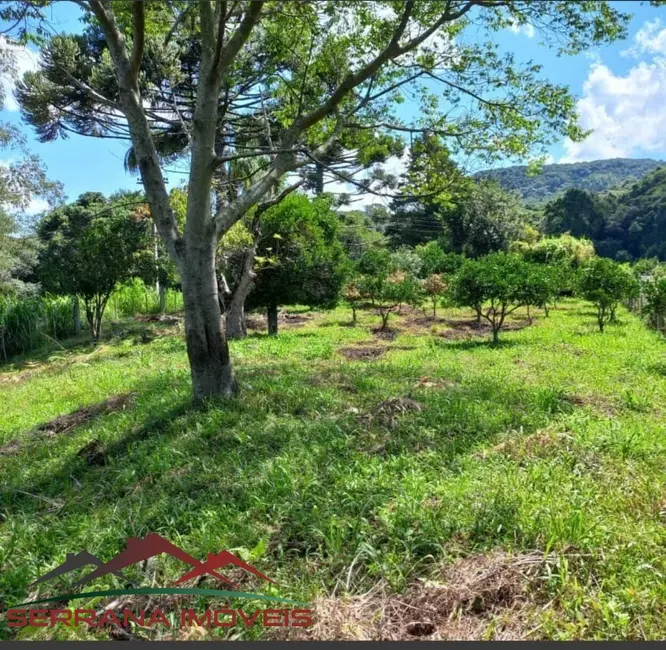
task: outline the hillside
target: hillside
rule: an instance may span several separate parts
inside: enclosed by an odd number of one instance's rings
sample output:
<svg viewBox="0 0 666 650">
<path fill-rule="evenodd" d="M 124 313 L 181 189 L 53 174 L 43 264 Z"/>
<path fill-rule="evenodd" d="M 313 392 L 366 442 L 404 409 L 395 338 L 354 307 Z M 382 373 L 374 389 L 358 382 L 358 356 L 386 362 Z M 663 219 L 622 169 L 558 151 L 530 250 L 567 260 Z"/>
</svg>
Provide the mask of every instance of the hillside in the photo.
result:
<svg viewBox="0 0 666 650">
<path fill-rule="evenodd" d="M 666 259 L 666 167 L 649 174 L 642 179 L 630 185 L 618 196 L 616 208 L 607 220 L 604 241 L 599 244 L 598 248 L 602 254 L 610 254 L 617 259 L 624 260 L 645 257 L 658 257 L 662 260 Z"/>
<path fill-rule="evenodd" d="M 663 161 L 648 159 L 634 159 L 618 158 L 579 163 L 544 165 L 542 173 L 532 176 L 527 174 L 528 166 L 515 166 L 479 172 L 477 176 L 495 179 L 504 189 L 518 191 L 527 202 L 540 202 L 553 199 L 556 195 L 570 188 L 586 189 L 591 191 L 600 192 L 628 181 L 639 179 L 663 164 Z"/>
</svg>

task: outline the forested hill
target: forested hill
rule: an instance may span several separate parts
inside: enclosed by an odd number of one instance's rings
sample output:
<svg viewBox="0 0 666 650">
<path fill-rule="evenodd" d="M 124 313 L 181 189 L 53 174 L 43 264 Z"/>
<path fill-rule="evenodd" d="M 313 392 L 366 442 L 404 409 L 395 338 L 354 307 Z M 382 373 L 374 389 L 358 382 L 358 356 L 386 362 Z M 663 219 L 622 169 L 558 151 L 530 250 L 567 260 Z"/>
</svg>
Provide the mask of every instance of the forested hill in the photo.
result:
<svg viewBox="0 0 666 650">
<path fill-rule="evenodd" d="M 641 178 L 666 162 L 649 159 L 637 159 L 618 158 L 579 163 L 544 165 L 542 173 L 532 176 L 527 174 L 527 166 L 515 166 L 479 172 L 478 176 L 488 177 L 496 180 L 504 189 L 518 191 L 526 201 L 533 202 L 549 201 L 569 188 L 574 188 L 600 192 L 625 182 Z"/>
<path fill-rule="evenodd" d="M 544 229 L 549 234 L 559 234 L 569 231 L 573 236 L 586 237 L 592 240 L 598 254 L 622 261 L 635 260 L 641 258 L 658 257 L 661 261 L 666 260 L 666 166 L 654 171 L 637 181 L 625 183 L 621 191 L 596 193 L 574 188 L 568 190 L 560 197 L 546 205 L 544 211 Z"/>
</svg>

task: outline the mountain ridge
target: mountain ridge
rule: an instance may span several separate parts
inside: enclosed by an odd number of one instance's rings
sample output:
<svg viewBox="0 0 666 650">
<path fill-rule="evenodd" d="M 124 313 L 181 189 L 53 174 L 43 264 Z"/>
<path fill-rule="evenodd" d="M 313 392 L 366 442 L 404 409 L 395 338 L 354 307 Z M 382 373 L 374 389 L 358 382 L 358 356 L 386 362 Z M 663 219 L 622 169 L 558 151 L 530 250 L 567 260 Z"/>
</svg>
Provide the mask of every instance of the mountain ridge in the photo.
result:
<svg viewBox="0 0 666 650">
<path fill-rule="evenodd" d="M 530 176 L 526 165 L 521 165 L 480 171 L 474 175 L 479 178 L 489 178 L 495 180 L 506 190 L 518 192 L 527 203 L 539 203 L 552 200 L 568 189 L 575 188 L 598 192 L 602 192 L 624 184 L 629 181 L 637 181 L 656 169 L 666 165 L 666 161 L 647 158 L 636 159 L 630 158 L 614 158 L 587 162 L 544 165 L 542 173 Z"/>
</svg>

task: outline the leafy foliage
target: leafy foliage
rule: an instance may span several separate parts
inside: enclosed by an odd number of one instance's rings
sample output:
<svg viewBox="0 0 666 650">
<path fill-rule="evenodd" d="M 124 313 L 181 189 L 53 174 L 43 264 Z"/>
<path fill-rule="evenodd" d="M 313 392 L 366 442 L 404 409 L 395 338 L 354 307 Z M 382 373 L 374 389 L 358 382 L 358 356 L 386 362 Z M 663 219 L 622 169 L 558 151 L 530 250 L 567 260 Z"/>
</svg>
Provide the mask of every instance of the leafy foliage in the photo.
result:
<svg viewBox="0 0 666 650">
<path fill-rule="evenodd" d="M 466 260 L 454 278 L 451 287 L 451 295 L 456 304 L 473 308 L 476 312 L 479 319 L 483 318 L 489 322 L 492 330 L 493 341 L 498 343 L 500 331 L 505 323 L 506 317 L 523 305 L 529 304 L 540 296 L 538 290 L 544 279 L 539 272 L 515 254 L 497 253 L 474 260 Z M 532 285 L 528 287 L 527 278 L 531 278 Z"/>
<path fill-rule="evenodd" d="M 600 255 L 622 261 L 653 257 L 666 261 L 666 169 L 658 168 L 634 183 L 607 195 L 596 195 L 588 191 L 570 190 L 562 197 L 548 204 L 545 209 L 545 230 L 550 233 L 560 233 L 569 232 L 574 235 L 588 237 Z"/>
<path fill-rule="evenodd" d="M 34 282 L 33 271 L 37 258 L 37 242 L 34 236 L 17 236 L 17 224 L 10 216 L 0 211 L 0 295 L 15 295 L 22 297 L 36 294 L 39 286 Z"/>
<path fill-rule="evenodd" d="M 581 296 L 595 305 L 597 309 L 597 320 L 600 331 L 604 332 L 604 327 L 609 321 L 614 320 L 617 306 L 622 300 L 628 299 L 638 292 L 638 283 L 631 271 L 623 266 L 607 258 L 596 258 L 587 263 L 580 271 L 579 289 Z"/>
<path fill-rule="evenodd" d="M 449 250 L 474 258 L 502 251 L 507 252 L 513 242 L 521 238 L 530 221 L 529 213 L 523 208 L 522 203 L 518 197 L 501 189 L 499 185 L 491 181 L 481 180 L 467 186 L 467 191 L 459 198 L 458 205 L 442 212 L 441 217 L 445 227 L 444 239 Z"/>
<path fill-rule="evenodd" d="M 335 305 L 349 267 L 344 249 L 339 239 L 339 223 L 336 213 L 331 209 L 330 200 L 324 197 L 311 200 L 303 194 L 292 194 L 263 214 L 261 220 L 261 235 L 257 247 L 257 256 L 265 262 L 258 270 L 255 285 L 248 297 L 248 308 L 264 307 L 275 310 L 282 304 L 303 304 L 311 306 L 328 307 Z"/>
<path fill-rule="evenodd" d="M 135 210 L 138 197 L 118 195 L 109 200 L 99 193 L 82 194 L 76 202 L 50 212 L 43 218 L 38 227 L 38 234 L 43 244 L 39 259 L 38 274 L 45 290 L 64 295 L 77 295 L 83 299 L 93 341 L 98 341 L 101 331 L 102 317 L 110 295 L 117 284 L 143 272 L 150 264 L 151 255 L 148 220 L 144 212 Z"/>
<path fill-rule="evenodd" d="M 358 289 L 361 295 L 368 298 L 381 314 L 381 330 L 387 329 L 390 314 L 397 310 L 402 303 L 415 304 L 419 303 L 422 295 L 417 276 L 422 261 L 408 248 L 404 248 L 399 251 L 393 252 L 383 248 L 376 248 L 366 252 L 361 258 L 358 264 L 358 270 L 362 274 L 358 281 Z"/>
</svg>

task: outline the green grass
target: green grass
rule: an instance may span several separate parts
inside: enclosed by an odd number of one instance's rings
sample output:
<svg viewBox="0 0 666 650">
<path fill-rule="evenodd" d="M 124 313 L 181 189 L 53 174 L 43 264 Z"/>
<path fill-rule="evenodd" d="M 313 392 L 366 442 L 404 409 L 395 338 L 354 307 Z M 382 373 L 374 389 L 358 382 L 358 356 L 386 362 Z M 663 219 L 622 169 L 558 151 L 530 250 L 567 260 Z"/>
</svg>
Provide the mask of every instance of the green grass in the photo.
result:
<svg viewBox="0 0 666 650">
<path fill-rule="evenodd" d="M 245 557 L 281 585 L 260 590 L 300 601 L 334 593 L 362 594 L 384 579 L 396 592 L 462 557 L 498 548 L 518 553 L 539 549 L 560 558 L 531 592 L 541 605 L 533 623 L 537 638 L 661 638 L 665 637 L 666 451 L 666 358 L 663 338 L 623 310 L 620 323 L 598 334 L 589 306 L 569 301 L 529 328 L 503 333 L 499 347 L 484 339 L 454 340 L 404 329 L 394 341 L 376 342 L 370 330 L 379 320 L 365 311 L 358 326 L 350 328 L 348 310 L 319 313 L 302 328 L 284 330 L 276 340 L 257 333 L 231 345 L 242 393 L 236 399 L 195 409 L 190 404 L 189 374 L 183 341 L 177 336 L 162 336 L 143 346 L 130 339 L 109 341 L 94 352 L 75 348 L 0 372 L 0 446 L 18 440 L 19 452 L 0 457 L 0 599 L 7 605 L 27 600 L 29 583 L 64 560 L 65 554 L 86 548 L 106 560 L 123 548 L 125 537 L 158 532 L 197 557 L 226 548 Z M 68 433 L 51 437 L 35 434 L 35 426 L 125 391 L 137 394 L 128 408 L 89 420 Z M 361 342 L 399 347 L 372 361 L 348 361 L 338 350 Z M 382 401 L 407 396 L 422 406 L 397 418 L 392 427 L 376 413 Z M 76 453 L 95 439 L 105 448 L 106 465 L 91 467 Z M 158 559 L 156 583 L 167 586 L 181 572 L 178 563 Z M 35 638 L 72 638 L 72 629 L 32 631 Z M 113 576 L 94 583 L 100 589 L 120 586 Z M 0 620 L 0 638 L 12 637 Z M 470 318 L 463 311 L 446 315 Z"/>
</svg>

